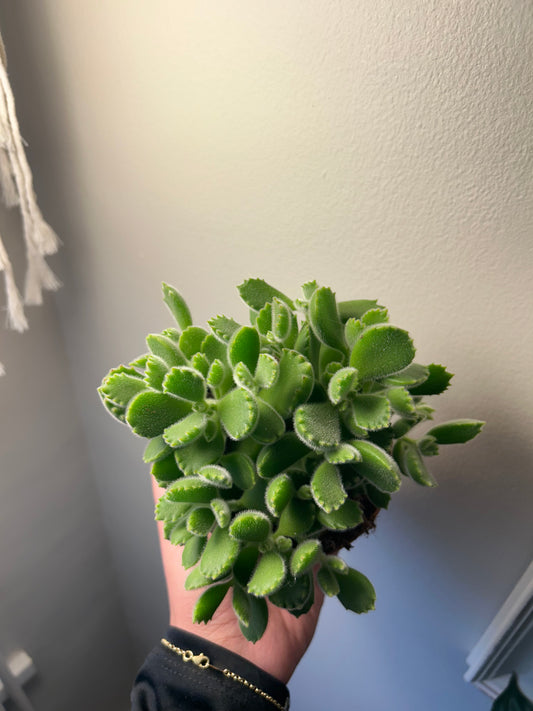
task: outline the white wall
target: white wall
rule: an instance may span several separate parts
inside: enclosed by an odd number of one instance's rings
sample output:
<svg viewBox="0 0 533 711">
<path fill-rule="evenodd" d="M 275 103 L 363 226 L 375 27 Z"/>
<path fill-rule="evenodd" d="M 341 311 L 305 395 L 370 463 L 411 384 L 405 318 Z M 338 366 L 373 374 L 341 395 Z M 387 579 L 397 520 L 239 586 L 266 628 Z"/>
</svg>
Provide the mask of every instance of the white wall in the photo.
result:
<svg viewBox="0 0 533 711">
<path fill-rule="evenodd" d="M 218 310 L 244 317 L 234 286 L 248 276 L 261 276 L 292 293 L 308 278 L 334 287 L 340 298 L 377 297 L 390 308 L 394 322 L 413 332 L 421 362 L 437 360 L 455 372 L 454 386 L 441 400 L 439 417 L 472 416 L 489 421 L 482 438 L 444 453 L 434 468 L 441 485 L 435 492 L 406 486 L 372 538 L 359 544 L 348 558 L 377 584 L 378 611 L 363 618 L 349 617 L 328 604 L 315 644 L 293 681 L 294 710 L 327 707 L 330 684 L 316 685 L 317 676 L 334 683 L 339 704 L 360 709 L 487 709 L 489 701 L 462 681 L 466 656 L 530 560 L 533 551 L 530 406 L 532 334 L 526 324 L 531 308 L 533 182 L 531 178 L 533 9 L 528 0 L 432 2 L 411 0 L 257 2 L 150 2 L 71 3 L 66 0 L 18 1 L 16 14 L 27 39 L 24 47 L 32 89 L 26 97 L 26 136 L 36 148 L 35 174 L 39 190 L 66 244 L 62 256 L 65 286 L 58 299 L 67 351 L 127 614 L 139 658 L 157 637 L 165 613 L 146 469 L 140 462 L 142 444 L 109 419 L 97 401 L 94 389 L 108 368 L 145 350 L 143 336 L 169 323 L 158 290 L 162 279 L 176 285 L 189 300 L 198 324 Z M 32 92 L 38 92 L 42 113 L 32 113 Z"/>
</svg>

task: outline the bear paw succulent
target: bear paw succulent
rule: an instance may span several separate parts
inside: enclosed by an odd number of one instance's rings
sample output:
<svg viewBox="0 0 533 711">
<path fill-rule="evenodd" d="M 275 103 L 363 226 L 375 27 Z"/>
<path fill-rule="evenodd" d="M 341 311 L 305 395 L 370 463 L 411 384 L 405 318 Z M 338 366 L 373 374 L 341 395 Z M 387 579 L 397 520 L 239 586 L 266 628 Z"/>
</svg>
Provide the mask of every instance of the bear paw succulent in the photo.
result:
<svg viewBox="0 0 533 711">
<path fill-rule="evenodd" d="M 208 321 L 208 329 L 193 325 L 185 300 L 175 289 L 163 283 L 163 297 L 178 325 L 147 337 L 148 354 L 110 371 L 98 391 L 109 413 L 148 441 L 143 457 L 164 493 L 156 505 L 156 518 L 164 522 L 164 533 L 171 543 L 183 547 L 182 566 L 191 570 L 185 583 L 188 590 L 204 588 L 194 609 L 194 621 L 207 623 L 231 588 L 233 608 L 245 637 L 255 643 L 262 635 L 268 622 L 267 600 L 299 617 L 310 609 L 314 598 L 313 570 L 325 595 L 337 596 L 346 609 L 361 613 L 374 608 L 375 592 L 369 580 L 338 557 L 338 551 L 375 526 L 375 519 L 407 476 L 421 486 L 436 486 L 425 460 L 437 454 L 441 445 L 467 442 L 480 432 L 482 421 L 461 419 L 430 427 L 422 436 L 414 437 L 410 430 L 432 417 L 433 410 L 424 399 L 447 389 L 451 376 L 442 365 L 414 363 L 415 349 L 408 332 L 389 323 L 388 311 L 373 300 L 336 301 L 333 291 L 312 281 L 303 285 L 301 298 L 293 300 L 260 279 L 249 279 L 237 288 L 250 310 L 250 326 L 219 314 Z"/>
</svg>

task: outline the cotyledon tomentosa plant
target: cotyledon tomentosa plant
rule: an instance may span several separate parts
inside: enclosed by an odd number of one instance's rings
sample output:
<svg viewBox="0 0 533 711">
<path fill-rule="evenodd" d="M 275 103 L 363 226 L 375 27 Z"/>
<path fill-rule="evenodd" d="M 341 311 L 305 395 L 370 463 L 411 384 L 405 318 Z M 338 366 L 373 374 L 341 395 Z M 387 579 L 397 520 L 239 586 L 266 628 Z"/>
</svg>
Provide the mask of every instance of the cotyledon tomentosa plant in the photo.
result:
<svg viewBox="0 0 533 711">
<path fill-rule="evenodd" d="M 419 438 L 410 437 L 413 426 L 432 418 L 433 410 L 423 398 L 444 392 L 452 376 L 440 365 L 414 364 L 415 348 L 407 332 L 388 323 L 388 311 L 371 299 L 337 302 L 333 291 L 312 281 L 302 286 L 303 297 L 294 301 L 260 279 L 249 279 L 238 287 L 241 297 L 250 309 L 250 327 L 220 314 L 209 320 L 209 331 L 193 324 L 187 304 L 176 290 L 163 283 L 164 300 L 179 326 L 147 337 L 148 354 L 110 371 L 98 391 L 110 414 L 130 426 L 135 434 L 149 439 L 144 455 L 158 484 L 167 490 L 156 505 L 156 518 L 164 522 L 164 534 L 174 544 L 183 546 L 182 566 L 192 569 L 186 581 L 186 589 L 206 588 L 196 603 L 194 621 L 208 622 L 230 589 L 235 613 L 244 636 L 255 643 L 262 635 L 269 619 L 266 599 L 298 616 L 310 610 L 314 596 L 313 570 L 317 571 L 318 584 L 328 596 L 337 596 L 345 608 L 361 613 L 374 608 L 375 593 L 370 581 L 335 554 L 373 526 L 378 510 L 387 508 L 391 495 L 399 489 L 402 474 L 424 486 L 436 485 L 424 459 L 437 454 L 439 446 L 466 442 L 479 433 L 483 422 L 463 419 L 433 426 Z"/>
</svg>

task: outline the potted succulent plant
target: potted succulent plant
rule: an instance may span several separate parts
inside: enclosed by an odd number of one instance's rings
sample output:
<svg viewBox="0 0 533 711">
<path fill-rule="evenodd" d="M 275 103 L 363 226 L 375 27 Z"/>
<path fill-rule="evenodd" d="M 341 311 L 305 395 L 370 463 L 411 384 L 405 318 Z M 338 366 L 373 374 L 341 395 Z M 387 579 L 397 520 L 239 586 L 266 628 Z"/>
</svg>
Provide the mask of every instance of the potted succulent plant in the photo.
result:
<svg viewBox="0 0 533 711">
<path fill-rule="evenodd" d="M 163 521 L 165 537 L 183 549 L 182 564 L 191 570 L 186 582 L 187 589 L 203 589 L 193 613 L 195 622 L 208 622 L 230 589 L 234 610 L 245 638 L 255 642 L 263 635 L 269 617 L 266 599 L 298 616 L 307 612 L 314 601 L 313 570 L 325 595 L 336 596 L 347 609 L 362 613 L 374 608 L 375 592 L 369 580 L 338 557 L 337 552 L 374 527 L 379 510 L 387 508 L 404 475 L 428 488 L 436 485 L 425 459 L 438 454 L 439 446 L 467 442 L 479 433 L 482 421 L 461 419 L 433 426 L 421 435 L 413 436 L 411 429 L 432 417 L 433 410 L 424 399 L 444 392 L 452 376 L 440 365 L 414 364 L 415 349 L 408 332 L 389 323 L 387 310 L 371 299 L 337 302 L 333 291 L 312 281 L 303 285 L 301 298 L 293 300 L 260 279 L 249 279 L 237 288 L 250 309 L 250 326 L 219 314 L 208 321 L 208 330 L 193 324 L 186 302 L 175 289 L 163 283 L 163 297 L 178 325 L 146 338 L 149 353 L 109 371 L 98 391 L 111 415 L 129 426 L 135 434 L 148 439 L 144 459 L 164 493 L 156 505 L 156 518 Z"/>
</svg>

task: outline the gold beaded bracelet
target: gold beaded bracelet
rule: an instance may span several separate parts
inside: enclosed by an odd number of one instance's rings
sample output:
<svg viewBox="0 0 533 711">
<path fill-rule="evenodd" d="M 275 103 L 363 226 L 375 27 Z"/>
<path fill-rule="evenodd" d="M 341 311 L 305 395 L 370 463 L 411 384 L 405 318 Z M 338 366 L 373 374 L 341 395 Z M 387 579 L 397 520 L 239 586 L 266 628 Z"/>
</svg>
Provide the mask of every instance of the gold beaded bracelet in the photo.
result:
<svg viewBox="0 0 533 711">
<path fill-rule="evenodd" d="M 240 676 L 226 669 L 221 669 L 211 664 L 209 659 L 205 654 L 201 653 L 196 655 L 190 650 L 184 650 L 174 645 L 163 637 L 160 642 L 168 649 L 181 657 L 184 662 L 192 661 L 195 666 L 202 669 L 212 669 L 221 673 L 226 677 L 234 680 L 268 701 L 281 711 L 288 711 L 289 707 L 289 701 L 288 697 L 284 707 L 271 696 Z"/>
</svg>

